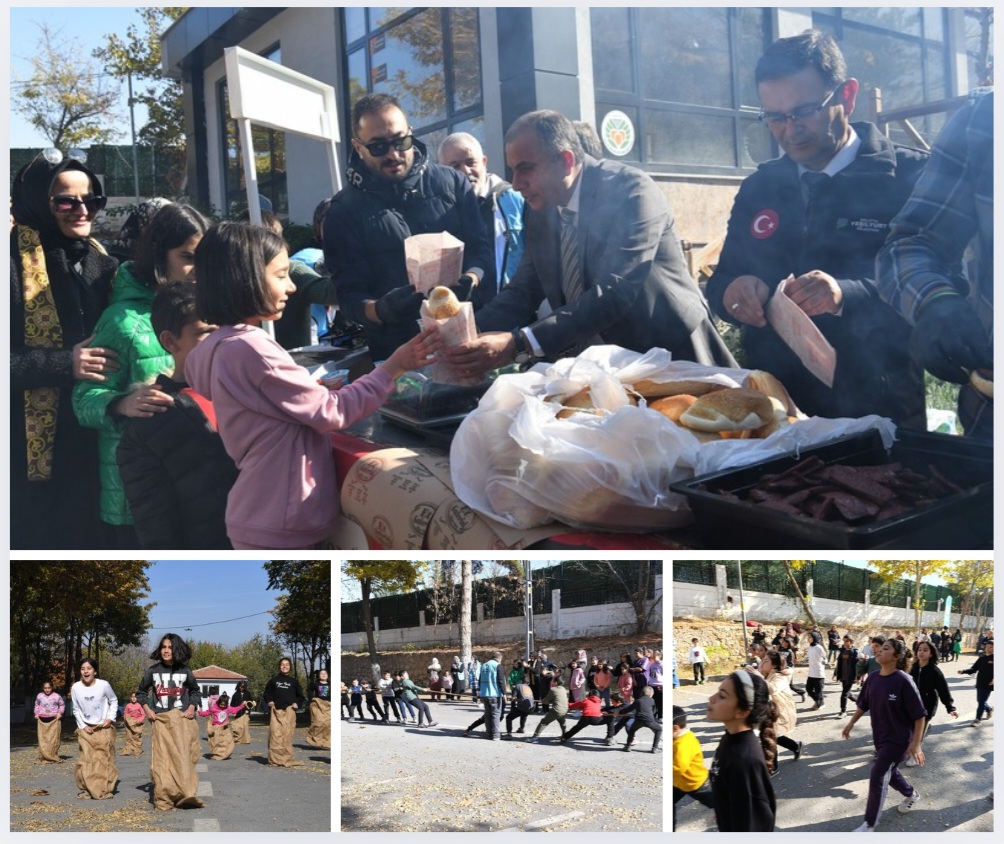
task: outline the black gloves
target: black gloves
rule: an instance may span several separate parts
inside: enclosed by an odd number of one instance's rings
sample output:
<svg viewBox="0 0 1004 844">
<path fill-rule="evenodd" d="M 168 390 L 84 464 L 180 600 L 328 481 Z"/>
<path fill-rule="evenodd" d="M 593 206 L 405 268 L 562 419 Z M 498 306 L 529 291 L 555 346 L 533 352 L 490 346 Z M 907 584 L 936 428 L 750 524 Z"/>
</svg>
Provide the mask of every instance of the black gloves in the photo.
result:
<svg viewBox="0 0 1004 844">
<path fill-rule="evenodd" d="M 418 319 L 423 296 L 409 284 L 393 289 L 375 301 L 375 310 L 381 323 L 398 323 Z"/>
<path fill-rule="evenodd" d="M 460 302 L 470 301 L 474 289 L 478 283 L 476 277 L 469 274 L 465 274 L 451 287 Z"/>
<path fill-rule="evenodd" d="M 967 301 L 960 296 L 949 295 L 940 297 L 923 308 L 915 324 L 909 343 L 910 353 L 929 373 L 942 380 L 962 384 L 968 381 L 970 370 L 985 367 L 992 367 L 992 351 L 987 339 L 987 332 Z"/>
</svg>

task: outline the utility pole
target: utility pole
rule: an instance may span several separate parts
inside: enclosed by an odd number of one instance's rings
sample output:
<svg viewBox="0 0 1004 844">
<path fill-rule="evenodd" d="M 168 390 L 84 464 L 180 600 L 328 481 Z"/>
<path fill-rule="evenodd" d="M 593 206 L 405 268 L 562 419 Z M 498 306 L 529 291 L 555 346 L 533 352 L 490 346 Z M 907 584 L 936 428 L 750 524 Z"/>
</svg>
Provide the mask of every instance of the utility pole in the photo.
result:
<svg viewBox="0 0 1004 844">
<path fill-rule="evenodd" d="M 525 608 L 526 628 L 525 659 L 529 660 L 535 651 L 533 625 L 533 594 L 532 571 L 532 562 L 528 560 L 523 561 L 525 580 Z"/>
<path fill-rule="evenodd" d="M 140 200 L 139 180 L 138 153 L 136 142 L 135 117 L 134 111 L 136 102 L 133 96 L 132 75 L 131 70 L 128 74 L 128 101 L 130 116 L 132 151 L 133 175 L 135 201 L 138 205 Z"/>
</svg>

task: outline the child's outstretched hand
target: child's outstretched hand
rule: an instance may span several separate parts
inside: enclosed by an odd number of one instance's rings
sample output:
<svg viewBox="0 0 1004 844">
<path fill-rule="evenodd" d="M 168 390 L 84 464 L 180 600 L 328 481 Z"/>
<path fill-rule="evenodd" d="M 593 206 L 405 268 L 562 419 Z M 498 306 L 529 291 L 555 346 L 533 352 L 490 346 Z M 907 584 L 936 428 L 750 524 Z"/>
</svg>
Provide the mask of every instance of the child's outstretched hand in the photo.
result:
<svg viewBox="0 0 1004 844">
<path fill-rule="evenodd" d="M 418 335 L 399 347 L 381 365 L 388 373 L 395 380 L 407 371 L 422 368 L 432 363 L 441 347 L 438 325 L 423 331 Z"/>
</svg>

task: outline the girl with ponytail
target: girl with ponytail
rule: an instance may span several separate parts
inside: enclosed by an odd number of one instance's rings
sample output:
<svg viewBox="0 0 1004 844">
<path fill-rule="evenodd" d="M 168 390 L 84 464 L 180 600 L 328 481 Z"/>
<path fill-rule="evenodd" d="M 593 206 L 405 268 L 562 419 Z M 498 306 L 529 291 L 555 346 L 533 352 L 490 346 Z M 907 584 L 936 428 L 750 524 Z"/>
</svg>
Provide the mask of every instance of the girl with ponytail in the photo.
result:
<svg viewBox="0 0 1004 844">
<path fill-rule="evenodd" d="M 767 683 L 760 674 L 743 669 L 729 674 L 709 700 L 707 713 L 709 720 L 723 723 L 726 731 L 716 751 L 710 773 L 717 825 L 720 832 L 773 831 L 776 813 L 776 797 L 769 780 L 769 771 L 775 764 L 777 750 L 774 724 L 778 717 L 777 707 L 771 699 Z M 759 729 L 759 741 L 753 729 Z"/>
<path fill-rule="evenodd" d="M 921 748 L 927 712 L 915 683 L 907 672 L 913 655 L 903 640 L 893 638 L 885 641 L 874 656 L 881 669 L 870 676 L 858 698 L 856 711 L 841 734 L 847 740 L 855 723 L 866 713 L 870 713 L 873 740 L 877 754 L 871 770 L 869 792 L 864 822 L 855 832 L 872 832 L 878 823 L 888 786 L 905 796 L 897 810 L 902 813 L 910 811 L 920 799 L 919 792 L 903 776 L 898 767 L 910 756 L 920 765 L 924 765 L 924 755 Z"/>
</svg>

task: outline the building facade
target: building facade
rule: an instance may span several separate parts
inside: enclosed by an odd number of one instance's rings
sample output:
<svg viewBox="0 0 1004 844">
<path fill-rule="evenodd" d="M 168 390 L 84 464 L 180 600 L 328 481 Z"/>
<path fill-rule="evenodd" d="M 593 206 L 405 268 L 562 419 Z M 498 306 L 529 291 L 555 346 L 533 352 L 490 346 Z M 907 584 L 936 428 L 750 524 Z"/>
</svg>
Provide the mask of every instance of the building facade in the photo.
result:
<svg viewBox="0 0 1004 844">
<path fill-rule="evenodd" d="M 722 235 L 738 184 L 761 162 L 778 154 L 769 134 L 758 120 L 759 103 L 752 73 L 758 57 L 773 40 L 814 26 L 835 36 L 845 54 L 850 74 L 862 82 L 856 119 L 870 119 L 870 112 L 923 105 L 962 95 L 977 84 L 965 54 L 972 27 L 963 8 L 734 8 L 328 7 L 324 8 L 192 8 L 162 36 L 165 72 L 185 82 L 190 192 L 196 201 L 227 212 L 245 204 L 236 124 L 229 119 L 223 48 L 237 45 L 333 86 L 339 99 L 342 161 L 348 152 L 350 104 L 366 92 L 393 92 L 400 100 L 416 134 L 433 149 L 449 131 L 468 131 L 481 139 L 492 171 L 505 175 L 503 133 L 516 117 L 535 108 L 554 108 L 597 128 L 607 154 L 649 171 L 667 193 L 684 240 L 700 245 Z M 315 205 L 333 192 L 322 146 L 317 142 L 257 126 L 253 134 L 260 189 L 279 213 L 296 222 L 309 222 Z M 944 121 L 942 113 L 916 119 L 921 134 L 931 140 Z"/>
</svg>

